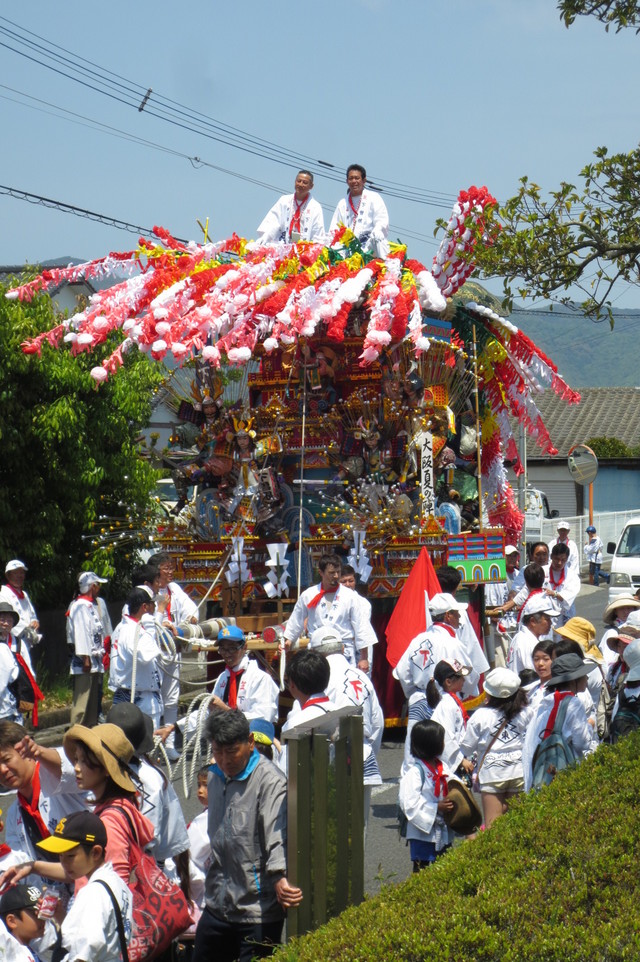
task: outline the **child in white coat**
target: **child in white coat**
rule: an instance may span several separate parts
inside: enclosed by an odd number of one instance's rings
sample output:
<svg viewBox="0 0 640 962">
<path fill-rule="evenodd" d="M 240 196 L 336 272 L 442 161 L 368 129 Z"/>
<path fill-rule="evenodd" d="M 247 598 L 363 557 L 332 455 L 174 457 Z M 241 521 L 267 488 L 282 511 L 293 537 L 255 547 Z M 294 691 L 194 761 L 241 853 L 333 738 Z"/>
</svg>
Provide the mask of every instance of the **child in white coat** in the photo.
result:
<svg viewBox="0 0 640 962">
<path fill-rule="evenodd" d="M 414 873 L 430 864 L 450 846 L 454 834 L 446 825 L 443 815 L 454 807 L 448 797 L 447 777 L 451 774 L 440 759 L 444 748 L 445 735 L 443 726 L 431 720 L 423 720 L 416 723 L 411 732 L 411 747 L 414 763 L 401 778 L 399 792 L 399 804 L 407 819 L 407 836 Z"/>
</svg>

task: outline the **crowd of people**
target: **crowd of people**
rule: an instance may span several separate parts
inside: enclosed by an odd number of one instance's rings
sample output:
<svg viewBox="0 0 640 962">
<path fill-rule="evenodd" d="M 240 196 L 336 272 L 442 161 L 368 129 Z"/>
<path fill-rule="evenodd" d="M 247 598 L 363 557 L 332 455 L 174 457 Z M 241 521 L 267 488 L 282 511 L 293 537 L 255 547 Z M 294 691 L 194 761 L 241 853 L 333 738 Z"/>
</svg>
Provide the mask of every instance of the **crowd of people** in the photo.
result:
<svg viewBox="0 0 640 962">
<path fill-rule="evenodd" d="M 370 604 L 356 591 L 356 573 L 335 554 L 319 562 L 320 581 L 301 594 L 283 631 L 287 649 L 286 684 L 294 702 L 278 739 L 279 689 L 268 670 L 249 653 L 244 632 L 234 623 L 221 628 L 216 645 L 225 666 L 214 685 L 204 732 L 210 752 L 198 776 L 198 798 L 204 810 L 188 827 L 166 771 L 151 759 L 155 741 L 193 728 L 194 718 L 178 719 L 180 625 L 198 619 L 197 607 L 173 581 L 172 557 L 160 552 L 137 572 L 120 622 L 112 632 L 98 603 L 103 578 L 83 571 L 67 617 L 72 645 L 73 719 L 60 748 L 43 748 L 26 732 L 16 704 L 0 712 L 0 788 L 18 795 L 6 814 L 5 843 L 0 846 L 0 959 L 4 962 L 56 962 L 66 951 L 69 962 L 116 962 L 140 935 L 132 879 L 144 849 L 167 883 L 183 894 L 193 923 L 195 962 L 266 957 L 280 940 L 287 910 L 298 905 L 306 894 L 288 879 L 286 856 L 287 741 L 293 732 L 314 729 L 333 737 L 340 711 L 346 708 L 363 716 L 365 833 L 372 787 L 383 783 L 378 761 L 384 726 L 383 712 L 369 674 L 377 639 L 370 622 Z M 601 739 L 627 731 L 640 708 L 640 600 L 631 596 L 613 601 L 603 613 L 607 630 L 598 645 L 594 626 L 583 618 L 562 616 L 571 549 L 559 542 L 551 547 L 550 567 L 536 544 L 521 586 L 509 551 L 510 586 L 497 618 L 514 614 L 516 627 L 501 663 L 488 661 L 471 626 L 466 604 L 456 598 L 461 574 L 446 566 L 436 570 L 441 591 L 430 598 L 427 630 L 410 640 L 395 670 L 408 701 L 408 727 L 398 795 L 414 872 L 428 866 L 451 845 L 456 834 L 454 784 L 480 797 L 484 827 L 488 829 L 519 793 L 548 783 L 559 769 L 593 752 Z M 103 720 L 100 696 L 107 657 L 113 704 Z M 17 629 L 17 611 L 4 619 L 0 600 L 0 628 Z M 470 714 L 464 701 L 484 691 L 482 703 Z M 30 611 L 28 626 L 37 633 L 36 612 Z M 15 655 L 5 633 L 0 649 Z"/>
</svg>

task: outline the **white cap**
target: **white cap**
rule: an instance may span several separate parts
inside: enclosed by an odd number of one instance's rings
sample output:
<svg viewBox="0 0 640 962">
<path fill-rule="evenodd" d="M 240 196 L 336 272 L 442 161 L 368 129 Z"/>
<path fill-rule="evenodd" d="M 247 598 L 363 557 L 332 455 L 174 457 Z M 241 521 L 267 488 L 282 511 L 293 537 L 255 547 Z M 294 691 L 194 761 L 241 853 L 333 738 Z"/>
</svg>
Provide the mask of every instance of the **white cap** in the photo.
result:
<svg viewBox="0 0 640 962">
<path fill-rule="evenodd" d="M 505 545 L 505 547 L 504 552 L 505 556 L 515 553 L 519 553 L 519 548 L 515 546 L 511 545 Z"/>
<path fill-rule="evenodd" d="M 619 627 L 619 633 L 629 635 L 635 638 L 640 636 L 640 609 L 630 612 L 624 624 Z"/>
<path fill-rule="evenodd" d="M 453 595 L 449 593 L 438 593 L 429 599 L 429 610 L 432 615 L 442 615 L 451 610 L 462 612 L 466 611 L 469 606 L 465 603 L 461 603 L 457 602 Z"/>
<path fill-rule="evenodd" d="M 634 639 L 626 648 L 624 652 L 624 660 L 629 669 L 626 679 L 627 682 L 640 680 L 640 639 Z"/>
<path fill-rule="evenodd" d="M 17 559 L 14 559 L 9 561 L 6 565 L 5 570 L 5 574 L 15 570 L 23 569 L 26 571 L 28 570 L 27 566 L 21 561 Z"/>
<path fill-rule="evenodd" d="M 314 630 L 310 636 L 308 647 L 311 649 L 322 647 L 326 645 L 343 644 L 342 637 L 336 629 L 330 626 L 320 626 Z"/>
<path fill-rule="evenodd" d="M 559 531 L 562 529 L 567 531 L 571 530 L 571 527 L 568 521 L 560 519 L 557 523 L 556 529 Z"/>
<path fill-rule="evenodd" d="M 505 667 L 497 667 L 488 672 L 485 676 L 484 685 L 484 691 L 489 695 L 498 698 L 504 699 L 509 697 L 516 693 L 520 687 L 520 678 L 516 673 Z"/>
<path fill-rule="evenodd" d="M 80 573 L 78 577 L 79 589 L 81 593 L 86 592 L 93 584 L 106 584 L 108 579 L 98 577 L 98 575 L 91 571 L 87 572 L 86 571 Z"/>
<path fill-rule="evenodd" d="M 537 594 L 532 597 L 530 595 L 525 602 L 522 611 L 522 617 L 538 614 L 546 614 L 553 615 L 557 613 L 555 608 L 547 595 L 543 594 Z"/>
</svg>

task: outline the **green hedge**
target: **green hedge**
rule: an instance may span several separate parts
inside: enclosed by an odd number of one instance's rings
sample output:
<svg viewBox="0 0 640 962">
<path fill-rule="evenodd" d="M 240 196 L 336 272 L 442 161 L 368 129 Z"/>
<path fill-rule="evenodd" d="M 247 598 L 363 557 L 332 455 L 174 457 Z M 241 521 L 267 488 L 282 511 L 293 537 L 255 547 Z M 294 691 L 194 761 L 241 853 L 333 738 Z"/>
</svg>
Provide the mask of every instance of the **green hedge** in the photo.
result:
<svg viewBox="0 0 640 962">
<path fill-rule="evenodd" d="M 386 886 L 379 895 L 347 911 L 319 930 L 278 949 L 273 959 L 290 962 L 378 962 L 417 962 L 421 960 L 467 960 L 477 962 L 556 962 L 608 962 L 640 959 L 640 734 L 633 734 L 613 748 L 605 745 L 576 769 L 560 774 L 553 784 L 538 794 L 520 797 L 507 815 L 476 839 L 456 847 L 433 866 L 397 886 Z"/>
</svg>

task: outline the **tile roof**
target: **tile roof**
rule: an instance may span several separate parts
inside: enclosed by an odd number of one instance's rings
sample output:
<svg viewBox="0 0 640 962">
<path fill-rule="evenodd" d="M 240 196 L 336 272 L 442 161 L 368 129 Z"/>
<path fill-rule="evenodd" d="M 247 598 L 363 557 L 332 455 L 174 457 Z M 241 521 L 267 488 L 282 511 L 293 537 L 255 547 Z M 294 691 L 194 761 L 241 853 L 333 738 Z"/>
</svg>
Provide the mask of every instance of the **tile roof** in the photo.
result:
<svg viewBox="0 0 640 962">
<path fill-rule="evenodd" d="M 573 445 L 587 442 L 590 438 L 599 437 L 616 438 L 631 447 L 640 445 L 640 387 L 598 387 L 594 388 L 580 388 L 581 402 L 576 405 L 569 405 L 550 390 L 535 399 L 554 446 L 559 449 L 557 457 L 565 459 Z M 540 449 L 529 439 L 527 455 L 530 460 L 540 456 Z"/>
</svg>

